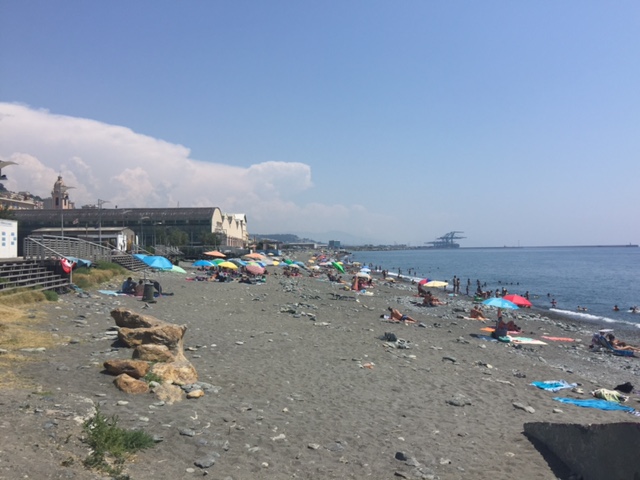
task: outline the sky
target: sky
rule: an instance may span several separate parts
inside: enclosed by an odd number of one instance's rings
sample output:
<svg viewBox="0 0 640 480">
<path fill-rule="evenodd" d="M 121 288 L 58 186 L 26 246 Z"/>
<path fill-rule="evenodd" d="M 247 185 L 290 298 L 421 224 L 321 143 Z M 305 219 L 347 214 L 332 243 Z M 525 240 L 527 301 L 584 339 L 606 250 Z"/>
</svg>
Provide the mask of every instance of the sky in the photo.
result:
<svg viewBox="0 0 640 480">
<path fill-rule="evenodd" d="M 463 247 L 623 244 L 640 243 L 638 208 L 640 197 L 640 2 L 634 1 L 513 2 L 509 1 L 281 1 L 149 0 L 98 2 L 67 0 L 0 0 L 0 160 L 18 162 L 4 169 L 6 189 L 49 197 L 56 178 L 61 174 L 77 207 L 106 199 L 105 208 L 218 206 L 225 213 L 246 213 L 250 234 L 292 233 L 322 241 L 421 245 L 453 230 L 464 231 Z"/>
</svg>

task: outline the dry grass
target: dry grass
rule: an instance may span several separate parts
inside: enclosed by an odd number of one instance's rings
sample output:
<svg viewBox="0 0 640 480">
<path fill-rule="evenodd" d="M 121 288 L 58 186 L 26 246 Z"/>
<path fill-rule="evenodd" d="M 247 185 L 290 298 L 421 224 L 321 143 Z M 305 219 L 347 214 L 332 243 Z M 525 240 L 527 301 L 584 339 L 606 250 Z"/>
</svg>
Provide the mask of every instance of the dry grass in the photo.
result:
<svg viewBox="0 0 640 480">
<path fill-rule="evenodd" d="M 28 357 L 21 354 L 20 350 L 24 348 L 36 348 L 41 347 L 50 348 L 55 345 L 54 339 L 50 333 L 38 329 L 39 325 L 43 323 L 46 319 L 43 313 L 29 313 L 21 309 L 5 305 L 0 305 L 0 348 L 7 352 L 0 354 L 0 388 L 27 387 L 26 383 L 16 374 L 15 369 L 25 362 L 30 361 Z M 26 292 L 30 293 L 41 293 L 39 292 Z"/>
<path fill-rule="evenodd" d="M 3 315 L 2 306 L 12 307 L 21 306 L 41 302 L 47 300 L 45 295 L 42 291 L 25 290 L 21 291 L 15 292 L 10 292 L 6 294 L 0 295 L 0 322 L 2 322 Z"/>
</svg>

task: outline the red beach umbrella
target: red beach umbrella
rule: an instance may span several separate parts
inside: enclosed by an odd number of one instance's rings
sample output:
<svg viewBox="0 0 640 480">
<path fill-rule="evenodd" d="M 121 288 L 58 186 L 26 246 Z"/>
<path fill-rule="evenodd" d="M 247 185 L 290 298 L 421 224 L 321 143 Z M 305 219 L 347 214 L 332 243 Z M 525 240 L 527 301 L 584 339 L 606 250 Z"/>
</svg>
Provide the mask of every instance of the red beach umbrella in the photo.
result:
<svg viewBox="0 0 640 480">
<path fill-rule="evenodd" d="M 520 307 L 531 307 L 532 305 L 530 301 L 523 297 L 519 295 L 515 294 L 509 294 L 503 297 L 506 300 L 510 301 Z"/>
<path fill-rule="evenodd" d="M 256 265 L 247 265 L 245 268 L 247 272 L 248 272 L 254 275 L 259 275 L 264 274 L 265 270 L 263 267 Z"/>
</svg>

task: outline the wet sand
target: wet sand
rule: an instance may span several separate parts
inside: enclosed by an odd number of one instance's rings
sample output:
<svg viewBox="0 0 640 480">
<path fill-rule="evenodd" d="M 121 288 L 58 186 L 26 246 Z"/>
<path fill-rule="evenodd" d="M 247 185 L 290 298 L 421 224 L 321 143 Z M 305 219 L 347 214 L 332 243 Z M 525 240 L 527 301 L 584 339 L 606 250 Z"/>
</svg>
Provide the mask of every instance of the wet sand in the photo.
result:
<svg viewBox="0 0 640 480">
<path fill-rule="evenodd" d="M 466 319 L 471 303 L 464 297 L 439 296 L 450 304 L 431 308 L 419 306 L 414 286 L 378 283 L 371 296 L 357 295 L 323 279 L 270 275 L 266 284 L 187 282 L 184 275 L 157 274 L 165 290 L 174 293 L 143 310 L 144 302 L 130 297 L 108 297 L 90 290 L 89 297 L 64 295 L 58 304 L 44 306 L 48 320 L 42 327 L 55 333 L 60 345 L 43 353 L 24 353 L 39 360 L 25 366 L 21 374 L 33 386 L 4 392 L 0 405 L 0 478 L 104 478 L 83 468 L 80 461 L 88 454 L 77 420 L 97 406 L 107 415 L 117 414 L 121 427 L 140 428 L 163 439 L 156 447 L 139 453 L 126 466 L 132 480 L 210 477 L 218 479 L 264 479 L 419 478 L 456 479 L 566 478 L 567 473 L 523 436 L 524 422 L 593 423 L 638 422 L 638 418 L 626 413 L 581 408 L 556 402 L 552 397 L 590 398 L 589 391 L 599 387 L 611 388 L 625 382 L 638 383 L 640 359 L 615 357 L 587 350 L 594 327 L 519 309 L 516 321 L 528 337 L 572 337 L 579 342 L 516 346 L 477 339 L 482 323 Z M 128 395 L 117 390 L 101 365 L 107 358 L 130 358 L 131 350 L 118 347 L 105 332 L 115 325 L 108 312 L 120 306 L 189 327 L 185 337 L 186 355 L 197 369 L 200 380 L 214 386 L 204 397 L 163 406 L 152 394 Z M 531 381 L 562 380 L 580 384 L 584 394 L 564 390 L 555 394 L 530 386 Z M 390 305 L 415 318 L 421 324 L 405 325 L 380 319 Z M 394 348 L 380 338 L 386 333 L 396 334 L 410 349 Z M 205 469 L 195 465 L 206 458 L 216 462 Z M 628 405 L 640 407 L 639 397 L 633 395 Z"/>
</svg>

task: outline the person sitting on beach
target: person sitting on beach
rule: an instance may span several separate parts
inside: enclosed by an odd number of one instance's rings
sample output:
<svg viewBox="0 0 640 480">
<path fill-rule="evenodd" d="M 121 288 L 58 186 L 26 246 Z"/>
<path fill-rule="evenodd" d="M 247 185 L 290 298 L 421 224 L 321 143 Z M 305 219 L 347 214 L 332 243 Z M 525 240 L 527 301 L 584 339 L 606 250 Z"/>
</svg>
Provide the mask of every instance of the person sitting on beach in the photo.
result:
<svg viewBox="0 0 640 480">
<path fill-rule="evenodd" d="M 427 291 L 424 296 L 423 305 L 432 307 L 442 305 L 446 304 L 445 303 L 441 301 L 436 297 L 432 295 L 430 291 Z"/>
<path fill-rule="evenodd" d="M 390 313 L 390 317 L 392 321 L 400 322 L 413 323 L 417 323 L 417 321 L 407 315 L 405 315 L 401 314 L 398 310 L 391 307 L 387 307 Z"/>
<path fill-rule="evenodd" d="M 504 323 L 502 315 L 502 311 L 499 307 L 498 309 L 496 326 L 491 335 L 492 337 L 497 339 L 501 337 L 505 337 L 508 336 L 509 332 L 519 332 L 522 330 L 512 321 Z"/>
<path fill-rule="evenodd" d="M 487 319 L 484 315 L 481 308 L 479 306 L 475 306 L 471 309 L 470 313 L 470 317 L 474 319 L 482 320 L 483 321 L 487 320 Z"/>
<path fill-rule="evenodd" d="M 135 296 L 143 296 L 144 292 L 144 284 L 142 278 L 141 280 L 140 278 L 138 283 L 135 287 Z"/>
<path fill-rule="evenodd" d="M 136 284 L 132 279 L 132 277 L 128 277 L 123 283 L 121 287 L 121 292 L 127 294 L 135 294 Z"/>
</svg>

